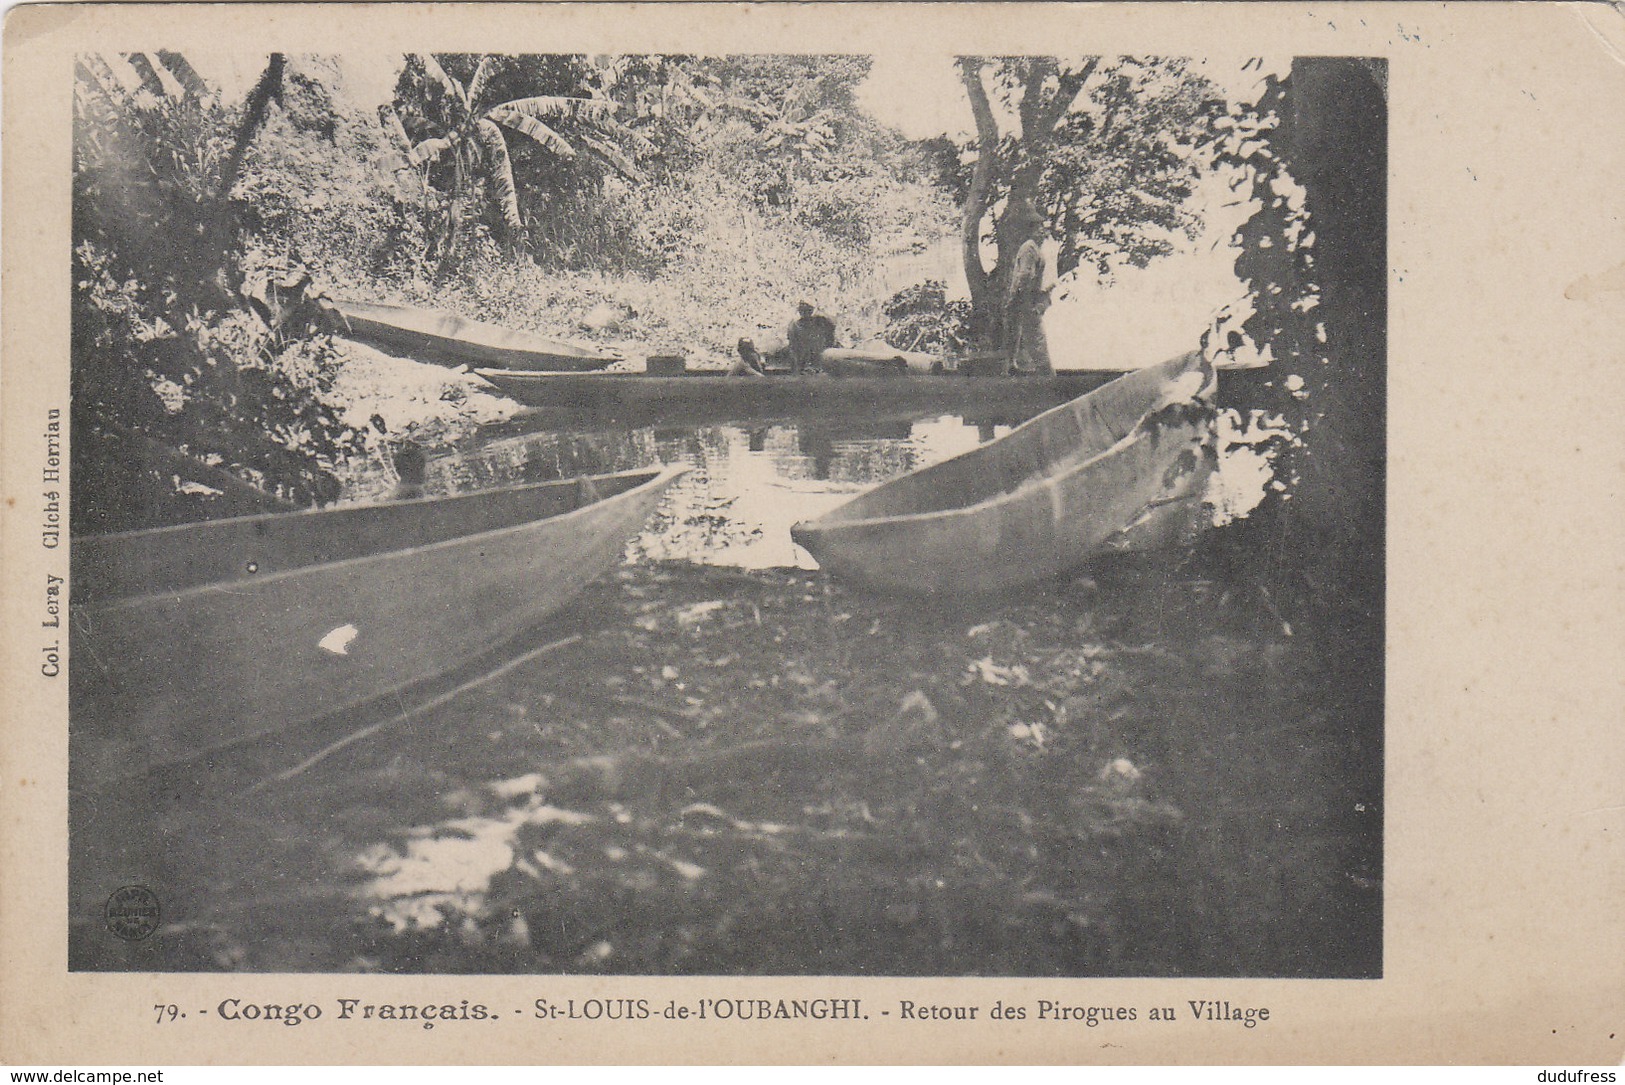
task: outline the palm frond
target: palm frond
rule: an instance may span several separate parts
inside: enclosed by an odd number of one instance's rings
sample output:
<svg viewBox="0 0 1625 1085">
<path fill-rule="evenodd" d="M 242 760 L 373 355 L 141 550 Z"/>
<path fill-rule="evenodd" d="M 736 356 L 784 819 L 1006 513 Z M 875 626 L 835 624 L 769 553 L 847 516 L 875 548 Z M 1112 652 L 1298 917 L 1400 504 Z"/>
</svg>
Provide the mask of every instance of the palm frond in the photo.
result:
<svg viewBox="0 0 1625 1085">
<path fill-rule="evenodd" d="M 467 101 L 471 110 L 477 106 L 488 82 L 495 71 L 495 58 L 489 55 L 481 57 L 474 73 L 470 79 L 467 92 Z"/>
<path fill-rule="evenodd" d="M 733 93 L 725 97 L 721 103 L 724 108 L 744 113 L 761 123 L 765 123 L 777 116 L 777 112 L 766 105 L 744 95 Z"/>
<path fill-rule="evenodd" d="M 469 97 L 464 87 L 448 74 L 431 54 L 426 53 L 419 55 L 426 73 L 438 82 L 447 93 L 456 101 L 460 103 L 466 112 L 469 108 Z"/>
<path fill-rule="evenodd" d="M 715 97 L 692 83 L 688 83 L 684 89 L 687 96 L 691 98 L 704 110 L 709 111 L 716 109 Z"/>
<path fill-rule="evenodd" d="M 512 100 L 494 107 L 493 113 L 498 110 L 539 118 L 565 118 L 596 121 L 607 118 L 615 112 L 615 103 L 607 100 L 565 96 L 544 95 Z"/>
<path fill-rule="evenodd" d="M 412 145 L 398 114 L 392 105 L 386 103 L 378 107 L 378 116 L 381 126 L 400 150 L 410 153 Z"/>
<path fill-rule="evenodd" d="M 504 221 L 510 231 L 517 232 L 523 228 L 511 162 L 501 130 L 489 119 L 483 118 L 477 123 L 475 131 L 486 152 L 490 176 L 494 182 Z"/>
<path fill-rule="evenodd" d="M 452 138 L 438 137 L 425 140 L 412 148 L 409 157 L 410 164 L 415 167 L 428 162 L 437 161 L 445 152 L 453 147 L 456 141 Z"/>
<path fill-rule="evenodd" d="M 582 134 L 578 138 L 588 147 L 607 162 L 624 177 L 635 182 L 646 180 L 646 175 L 624 154 L 611 144 L 590 135 Z"/>
<path fill-rule="evenodd" d="M 87 92 L 96 94 L 105 99 L 115 99 L 126 92 L 126 87 L 101 55 L 97 54 L 84 54 L 76 62 L 76 72 L 79 83 Z"/>
<path fill-rule="evenodd" d="M 156 54 L 158 61 L 184 90 L 187 95 L 199 98 L 205 97 L 210 93 L 207 84 L 182 54 L 169 50 L 159 50 Z"/>
<path fill-rule="evenodd" d="M 534 117 L 510 111 L 505 106 L 490 112 L 486 119 L 513 129 L 531 138 L 548 150 L 563 157 L 573 157 L 575 153 L 573 146 L 561 135 Z"/>
<path fill-rule="evenodd" d="M 282 103 L 287 55 L 277 52 L 270 55 L 265 69 L 244 102 L 242 118 L 238 126 L 231 151 L 222 168 L 217 193 L 219 198 L 225 198 L 234 186 L 247 150 L 266 120 L 270 102 Z"/>
<path fill-rule="evenodd" d="M 168 90 L 156 68 L 146 54 L 138 52 L 125 54 L 126 61 L 137 74 L 142 89 L 160 100 L 169 96 Z"/>
<path fill-rule="evenodd" d="M 629 145 L 634 154 L 654 154 L 657 150 L 656 145 L 647 137 L 640 132 L 617 121 L 612 121 L 602 126 L 605 135 L 624 145 Z"/>
</svg>

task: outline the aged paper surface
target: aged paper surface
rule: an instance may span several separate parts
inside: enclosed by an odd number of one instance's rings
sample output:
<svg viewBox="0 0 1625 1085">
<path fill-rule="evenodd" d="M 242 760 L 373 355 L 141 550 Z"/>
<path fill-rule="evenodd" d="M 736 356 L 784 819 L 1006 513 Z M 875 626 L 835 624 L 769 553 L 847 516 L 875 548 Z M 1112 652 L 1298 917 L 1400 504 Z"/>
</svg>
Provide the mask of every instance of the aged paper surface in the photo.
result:
<svg viewBox="0 0 1625 1085">
<path fill-rule="evenodd" d="M 1619 178 L 1625 174 L 1625 17 L 1605 5 L 617 5 L 30 6 L 11 12 L 5 38 L 4 464 L 5 726 L 0 752 L 0 1059 L 12 1064 L 728 1062 L 1335 1063 L 1618 1063 L 1625 1048 L 1625 892 L 1620 583 L 1620 342 L 1625 244 Z M 51 577 L 66 576 L 66 551 L 49 545 L 51 457 L 65 458 L 69 343 L 69 230 L 74 58 L 139 50 L 336 53 L 361 46 L 376 51 L 643 53 L 901 53 L 1386 58 L 1388 124 L 1387 636 L 1381 977 L 1376 979 L 735 977 L 254 974 L 69 970 L 67 681 L 52 672 L 60 646 L 41 625 Z M 668 1004 L 760 999 L 861 999 L 861 1020 L 669 1021 L 657 1012 Z M 394 1021 L 339 1020 L 341 1002 L 491 1006 L 492 1017 L 427 1029 Z M 1040 1003 L 1140 1008 L 1135 1021 L 990 1020 L 993 1006 Z M 620 1005 L 642 999 L 657 1011 L 645 1020 L 558 1020 L 535 1012 L 540 1005 Z M 323 1007 L 300 1027 L 218 1018 L 227 1004 Z M 1184 1010 L 1194 1000 L 1270 1010 L 1256 1028 L 1207 1020 Z M 979 1008 L 975 1021 L 899 1020 L 903 1003 Z M 1146 1007 L 1180 1007 L 1172 1022 L 1147 1021 Z"/>
</svg>

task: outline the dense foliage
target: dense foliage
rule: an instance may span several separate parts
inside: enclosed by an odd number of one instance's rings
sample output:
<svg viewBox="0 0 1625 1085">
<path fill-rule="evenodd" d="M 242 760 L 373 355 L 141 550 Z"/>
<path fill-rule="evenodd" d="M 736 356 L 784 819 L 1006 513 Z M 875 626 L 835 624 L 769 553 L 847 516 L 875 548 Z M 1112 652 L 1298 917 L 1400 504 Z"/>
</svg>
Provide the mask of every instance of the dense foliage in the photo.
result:
<svg viewBox="0 0 1625 1085">
<path fill-rule="evenodd" d="M 886 302 L 883 310 L 887 321 L 886 340 L 902 349 L 949 355 L 963 354 L 971 345 L 971 307 L 968 302 L 948 299 L 944 284 L 939 281 L 929 281 L 899 292 Z"/>
<path fill-rule="evenodd" d="M 1044 209 L 1064 274 L 1145 264 L 1194 227 L 1188 130 L 1203 101 L 1203 84 L 1175 62 L 1118 60 L 1065 67 L 1052 58 L 965 61 L 988 108 L 1044 122 L 980 141 L 976 157 L 942 139 L 914 143 L 872 118 L 858 102 L 872 60 L 854 56 L 642 56 L 415 54 L 404 57 L 385 102 L 369 99 L 341 60 L 272 55 L 257 83 L 235 100 L 175 53 L 85 59 L 78 72 L 75 165 L 75 407 L 81 418 L 80 527 L 103 528 L 330 499 L 352 456 L 398 436 L 343 423 L 358 416 L 334 391 L 335 345 L 321 333 L 323 293 L 452 309 L 507 325 L 611 345 L 633 355 L 680 350 L 697 366 L 726 364 L 740 336 L 774 336 L 804 298 L 835 317 L 843 344 L 884 337 L 900 347 L 948 352 L 971 350 L 1015 236 L 1000 225 L 1012 201 L 1031 197 Z M 941 258 L 955 233 L 967 231 L 977 255 L 990 239 L 1001 256 L 991 270 L 971 268 L 972 305 L 948 299 Z"/>
<path fill-rule="evenodd" d="M 1232 397 L 1275 425 L 1274 455 L 1280 486 L 1241 529 L 1239 552 L 1264 565 L 1254 573 L 1294 600 L 1300 613 L 1317 612 L 1380 629 L 1384 515 L 1386 363 L 1385 154 L 1386 103 L 1379 68 L 1358 59 L 1297 60 L 1288 78 L 1265 77 L 1256 101 L 1235 104 L 1213 118 L 1210 140 L 1218 162 L 1237 169 L 1237 184 L 1258 208 L 1238 232 L 1237 276 L 1249 287 L 1245 305 L 1217 315 L 1208 346 L 1217 353 L 1250 348 L 1268 353 L 1270 368 L 1230 380 Z"/>
<path fill-rule="evenodd" d="M 525 250 L 527 225 L 554 217 L 547 201 L 555 194 L 597 193 L 610 169 L 634 181 L 644 176 L 618 144 L 651 147 L 615 119 L 616 104 L 607 98 L 572 94 L 586 83 L 585 65 L 580 57 L 540 56 L 513 57 L 416 54 L 409 56 L 396 88 L 396 107 L 381 109 L 381 119 L 399 147 L 389 166 L 419 173 L 429 240 L 427 256 L 435 262 L 439 279 L 455 268 L 470 229 L 479 224 L 514 249 Z"/>
<path fill-rule="evenodd" d="M 331 499 L 337 488 L 330 468 L 356 441 L 324 396 L 328 353 L 308 269 L 295 254 L 265 248 L 256 207 L 233 191 L 244 155 L 281 83 L 284 62 L 276 56 L 240 109 L 227 109 L 178 55 L 88 58 L 79 65 L 76 88 L 72 354 L 74 457 L 73 522 L 76 531 L 116 529 Z"/>
</svg>

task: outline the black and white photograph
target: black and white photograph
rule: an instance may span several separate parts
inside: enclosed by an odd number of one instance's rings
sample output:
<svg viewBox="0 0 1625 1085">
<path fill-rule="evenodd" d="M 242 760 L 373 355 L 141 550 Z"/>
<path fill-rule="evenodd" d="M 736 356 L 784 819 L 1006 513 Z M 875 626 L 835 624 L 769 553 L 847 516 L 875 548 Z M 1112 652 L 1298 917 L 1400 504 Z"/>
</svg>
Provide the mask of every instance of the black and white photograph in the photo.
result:
<svg viewBox="0 0 1625 1085">
<path fill-rule="evenodd" d="M 1381 58 L 1303 57 L 741 55 L 183 52 L 83 53 L 74 65 L 71 584 L 62 612 L 71 658 L 70 967 L 75 970 L 710 975 L 1380 977 L 1382 917 L 1386 70 Z"/>
<path fill-rule="evenodd" d="M 726 1065 L 1607 1065 L 1623 1056 L 1625 916 L 1617 906 L 1625 823 L 1618 422 L 1625 130 L 1602 104 L 1625 95 L 1625 19 L 1607 5 L 1356 3 L 18 4 L 5 18 L 0 536 L 5 700 L 0 781 L 0 1063 L 62 1067 Z"/>
</svg>

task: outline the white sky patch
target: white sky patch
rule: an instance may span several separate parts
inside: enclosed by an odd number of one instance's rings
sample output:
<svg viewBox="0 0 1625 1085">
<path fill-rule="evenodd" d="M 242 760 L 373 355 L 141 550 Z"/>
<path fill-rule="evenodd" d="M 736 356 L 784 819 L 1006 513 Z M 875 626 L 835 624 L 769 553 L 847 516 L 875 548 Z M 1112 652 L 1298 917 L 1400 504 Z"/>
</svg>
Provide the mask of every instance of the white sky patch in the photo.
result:
<svg viewBox="0 0 1625 1085">
<path fill-rule="evenodd" d="M 875 54 L 869 78 L 859 87 L 856 95 L 859 105 L 880 122 L 895 128 L 908 138 L 922 139 L 945 134 L 956 137 L 973 130 L 974 121 L 952 57 L 946 55 L 926 56 L 899 54 Z"/>
<path fill-rule="evenodd" d="M 974 133 L 974 122 L 953 56 L 946 54 L 923 54 L 913 50 L 905 52 L 875 53 L 869 79 L 857 89 L 857 102 L 874 118 L 899 130 L 906 138 L 921 139 L 944 134 L 960 139 Z M 1231 100 L 1254 100 L 1266 75 L 1284 76 L 1290 69 L 1290 59 L 1254 59 L 1239 57 L 1195 59 L 1192 68 L 1212 82 Z"/>
<path fill-rule="evenodd" d="M 340 86 L 330 86 L 331 90 L 346 98 L 356 107 L 369 112 L 393 100 L 395 85 L 404 66 L 405 56 L 401 53 L 348 52 L 333 59 L 332 64 L 341 75 Z M 187 50 L 185 55 L 194 68 L 212 86 L 218 89 L 224 102 L 235 103 L 245 96 L 262 74 L 270 57 L 268 53 L 217 52 L 205 50 Z M 289 55 L 289 65 L 295 69 L 308 62 L 298 55 Z M 323 77 L 324 84 L 331 84 L 331 80 Z"/>
</svg>

